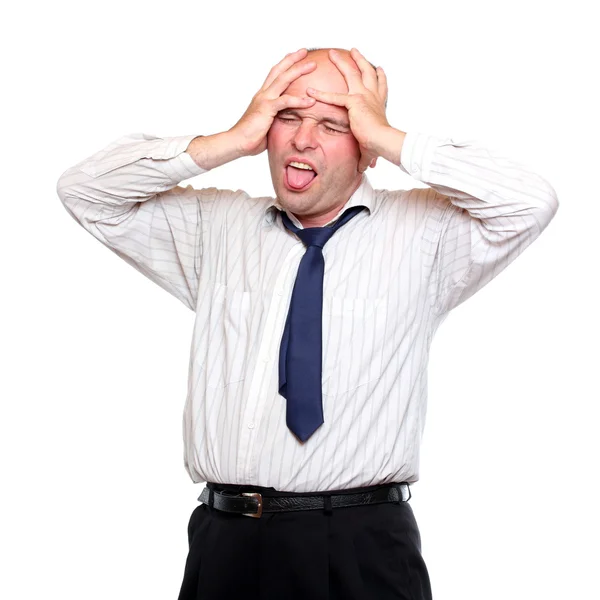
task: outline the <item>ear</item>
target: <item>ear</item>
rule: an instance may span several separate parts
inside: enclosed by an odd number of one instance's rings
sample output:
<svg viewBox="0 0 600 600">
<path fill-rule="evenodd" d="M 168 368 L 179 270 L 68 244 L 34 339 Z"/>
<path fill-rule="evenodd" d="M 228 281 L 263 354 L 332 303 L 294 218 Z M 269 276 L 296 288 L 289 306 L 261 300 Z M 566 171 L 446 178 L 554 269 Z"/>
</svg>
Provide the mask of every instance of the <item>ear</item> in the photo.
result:
<svg viewBox="0 0 600 600">
<path fill-rule="evenodd" d="M 376 166 L 377 158 L 378 157 L 374 158 L 371 162 L 369 166 L 372 168 L 374 168 Z"/>
</svg>

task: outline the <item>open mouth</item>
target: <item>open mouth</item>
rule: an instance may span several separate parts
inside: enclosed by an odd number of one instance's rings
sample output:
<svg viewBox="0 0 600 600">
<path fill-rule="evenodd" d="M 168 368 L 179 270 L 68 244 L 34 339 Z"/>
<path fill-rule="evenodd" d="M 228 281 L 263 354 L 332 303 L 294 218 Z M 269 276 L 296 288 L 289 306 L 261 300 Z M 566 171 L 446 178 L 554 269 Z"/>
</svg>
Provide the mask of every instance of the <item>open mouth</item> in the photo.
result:
<svg viewBox="0 0 600 600">
<path fill-rule="evenodd" d="M 284 180 L 287 188 L 293 191 L 303 191 L 309 188 L 317 177 L 318 176 L 316 172 L 312 170 L 304 169 L 289 165 L 283 170 L 285 171 Z"/>
</svg>

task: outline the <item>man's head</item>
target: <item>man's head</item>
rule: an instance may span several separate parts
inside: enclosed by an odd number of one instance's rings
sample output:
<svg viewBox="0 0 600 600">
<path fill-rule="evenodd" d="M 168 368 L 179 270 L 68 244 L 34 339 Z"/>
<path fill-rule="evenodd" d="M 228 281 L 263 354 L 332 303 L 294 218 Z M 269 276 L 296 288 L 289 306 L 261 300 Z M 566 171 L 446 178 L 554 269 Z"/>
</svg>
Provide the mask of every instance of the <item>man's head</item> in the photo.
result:
<svg viewBox="0 0 600 600">
<path fill-rule="evenodd" d="M 361 153 L 358 142 L 350 131 L 347 108 L 316 101 L 310 108 L 286 109 L 277 115 L 267 135 L 267 145 L 270 169 L 275 192 L 282 205 L 300 219 L 304 226 L 318 226 L 327 222 L 335 215 L 359 186 L 363 176 L 358 170 Z M 329 58 L 328 49 L 312 49 L 300 63 L 315 61 L 318 65 L 314 70 L 294 80 L 284 93 L 302 97 L 307 97 L 306 87 L 329 92 L 348 93 L 348 87 L 344 76 Z M 314 168 L 314 173 L 288 166 L 290 160 L 307 163 Z M 348 50 L 338 49 L 353 66 L 360 73 Z"/>
</svg>

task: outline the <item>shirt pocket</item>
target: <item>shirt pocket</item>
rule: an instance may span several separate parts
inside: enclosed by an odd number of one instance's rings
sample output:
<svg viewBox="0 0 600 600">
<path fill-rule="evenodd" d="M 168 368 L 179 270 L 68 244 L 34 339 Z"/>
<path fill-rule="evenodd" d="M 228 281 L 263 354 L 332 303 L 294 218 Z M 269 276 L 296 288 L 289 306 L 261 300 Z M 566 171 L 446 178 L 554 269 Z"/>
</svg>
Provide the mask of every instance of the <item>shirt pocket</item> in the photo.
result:
<svg viewBox="0 0 600 600">
<path fill-rule="evenodd" d="M 200 338 L 200 343 L 203 354 L 206 358 L 203 366 L 206 372 L 206 382 L 209 387 L 221 388 L 245 379 L 248 359 L 251 343 L 251 303 L 253 294 L 216 282 L 211 285 L 211 293 L 203 303 L 207 308 L 208 317 L 204 322 L 204 331 Z"/>
<path fill-rule="evenodd" d="M 344 298 L 326 295 L 323 300 L 323 371 L 322 376 L 323 394 L 328 395 L 340 395 L 376 380 L 382 375 L 384 340 L 387 318 L 387 298 Z"/>
</svg>

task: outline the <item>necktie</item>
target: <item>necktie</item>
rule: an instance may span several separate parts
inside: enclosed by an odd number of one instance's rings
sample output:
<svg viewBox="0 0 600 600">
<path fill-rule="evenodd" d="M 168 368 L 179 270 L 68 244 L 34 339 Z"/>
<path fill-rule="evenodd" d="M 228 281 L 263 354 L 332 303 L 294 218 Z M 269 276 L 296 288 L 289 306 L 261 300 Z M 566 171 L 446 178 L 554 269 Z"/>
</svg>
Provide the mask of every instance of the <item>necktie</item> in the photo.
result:
<svg viewBox="0 0 600 600">
<path fill-rule="evenodd" d="M 325 244 L 337 230 L 362 210 L 364 206 L 357 206 L 346 210 L 340 219 L 331 227 L 314 227 L 302 229 L 295 226 L 284 211 L 281 212 L 284 226 L 298 235 L 307 248 L 300 262 L 280 347 L 279 366 L 279 393 L 287 399 L 286 422 L 289 429 L 302 441 L 306 441 L 323 422 L 322 395 L 322 319 L 324 261 L 322 249 Z"/>
</svg>

